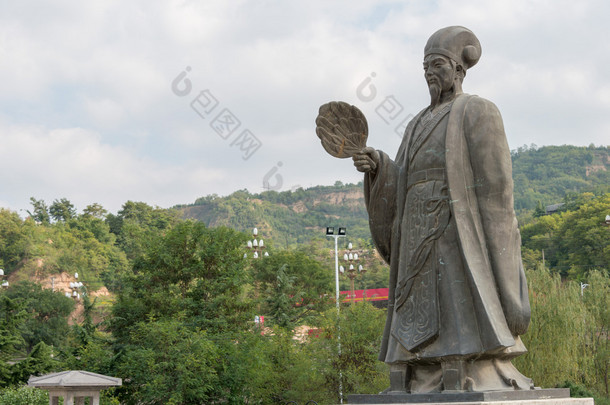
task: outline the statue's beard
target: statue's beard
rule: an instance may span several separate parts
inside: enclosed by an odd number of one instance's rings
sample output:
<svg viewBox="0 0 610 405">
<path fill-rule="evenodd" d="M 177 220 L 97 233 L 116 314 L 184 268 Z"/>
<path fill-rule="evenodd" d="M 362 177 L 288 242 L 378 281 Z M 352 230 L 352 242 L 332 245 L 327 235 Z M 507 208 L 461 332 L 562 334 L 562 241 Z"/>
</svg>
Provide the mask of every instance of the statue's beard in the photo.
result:
<svg viewBox="0 0 610 405">
<path fill-rule="evenodd" d="M 431 99 L 430 105 L 434 107 L 440 103 L 441 97 L 442 91 L 441 93 L 441 88 L 437 83 L 433 82 L 434 83 L 429 83 L 429 91 Z"/>
</svg>

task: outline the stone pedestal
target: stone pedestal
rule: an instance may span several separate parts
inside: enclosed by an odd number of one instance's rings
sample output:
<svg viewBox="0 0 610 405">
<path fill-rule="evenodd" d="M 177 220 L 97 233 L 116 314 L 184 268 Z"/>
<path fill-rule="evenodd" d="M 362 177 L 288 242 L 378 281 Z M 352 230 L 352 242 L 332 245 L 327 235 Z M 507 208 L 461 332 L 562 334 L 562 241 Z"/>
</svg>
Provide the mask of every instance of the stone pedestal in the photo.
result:
<svg viewBox="0 0 610 405">
<path fill-rule="evenodd" d="M 481 405 L 485 404 L 496 405 L 593 405 L 594 401 L 590 398 L 569 398 L 569 389 L 565 388 L 559 389 L 544 389 L 478 392 L 457 392 L 445 391 L 441 393 L 419 394 L 391 393 L 371 395 L 361 394 L 348 396 L 347 400 L 348 404 L 365 404 L 369 405 L 392 404 L 408 404 L 412 405 L 421 404 L 466 405 Z"/>
<path fill-rule="evenodd" d="M 594 401 L 593 398 L 563 398 L 561 399 L 549 399 L 527 400 L 503 401 L 487 401 L 465 402 L 454 402 L 450 405 L 594 405 Z M 416 403 L 408 402 L 404 402 L 401 404 L 416 405 L 447 405 L 447 402 L 422 402 Z M 370 405 L 381 405 L 386 403 L 379 402 L 381 403 L 370 403 Z M 357 403 L 355 402 L 347 402 L 350 403 Z"/>
</svg>

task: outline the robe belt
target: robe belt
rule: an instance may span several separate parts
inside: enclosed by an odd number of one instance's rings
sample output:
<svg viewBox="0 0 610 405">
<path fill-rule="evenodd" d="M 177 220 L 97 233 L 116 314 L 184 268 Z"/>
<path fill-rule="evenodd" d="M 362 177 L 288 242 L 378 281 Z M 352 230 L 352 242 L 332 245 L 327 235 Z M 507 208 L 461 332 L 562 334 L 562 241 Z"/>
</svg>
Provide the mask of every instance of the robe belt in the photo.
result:
<svg viewBox="0 0 610 405">
<path fill-rule="evenodd" d="M 419 171 L 412 173 L 408 173 L 407 188 L 408 189 L 412 186 L 417 183 L 433 180 L 437 180 L 442 181 L 446 178 L 444 168 L 433 168 Z"/>
</svg>

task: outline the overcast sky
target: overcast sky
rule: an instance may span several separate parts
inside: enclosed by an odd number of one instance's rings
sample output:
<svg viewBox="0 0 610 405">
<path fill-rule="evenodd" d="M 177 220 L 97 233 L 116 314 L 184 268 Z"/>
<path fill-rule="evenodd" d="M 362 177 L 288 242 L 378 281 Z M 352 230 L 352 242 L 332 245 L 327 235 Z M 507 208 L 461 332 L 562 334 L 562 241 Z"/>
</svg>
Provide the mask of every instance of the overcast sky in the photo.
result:
<svg viewBox="0 0 610 405">
<path fill-rule="evenodd" d="M 602 0 L 420 1 L 282 1 L 278 0 L 240 1 L 159 1 L 5 0 L 0 7 L 0 206 L 16 211 L 31 209 L 30 196 L 50 202 L 67 197 L 79 211 L 96 202 L 115 214 L 128 199 L 162 207 L 194 202 L 195 198 L 215 193 L 223 196 L 241 188 L 257 194 L 267 187 L 281 191 L 336 182 L 358 182 L 361 178 L 349 160 L 335 159 L 325 153 L 316 135 L 314 121 L 320 104 L 339 99 L 360 107 L 369 121 L 369 144 L 394 155 L 401 139 L 395 129 L 429 102 L 422 67 L 423 48 L 428 37 L 439 28 L 451 25 L 465 25 L 477 35 L 484 49 L 480 63 L 468 71 L 463 90 L 492 100 L 501 110 L 511 150 L 523 145 L 610 145 L 610 2 Z"/>
</svg>

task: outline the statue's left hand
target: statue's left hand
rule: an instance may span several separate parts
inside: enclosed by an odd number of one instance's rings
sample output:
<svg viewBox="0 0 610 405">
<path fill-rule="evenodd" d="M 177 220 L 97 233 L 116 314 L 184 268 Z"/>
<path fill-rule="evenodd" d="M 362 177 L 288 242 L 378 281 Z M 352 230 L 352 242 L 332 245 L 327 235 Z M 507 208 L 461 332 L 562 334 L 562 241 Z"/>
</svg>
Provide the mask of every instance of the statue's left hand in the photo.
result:
<svg viewBox="0 0 610 405">
<path fill-rule="evenodd" d="M 358 171 L 366 173 L 375 173 L 379 164 L 380 160 L 380 156 L 379 152 L 375 149 L 371 147 L 366 147 L 356 153 L 352 156 L 353 162 L 354 160 L 354 165 Z"/>
</svg>

